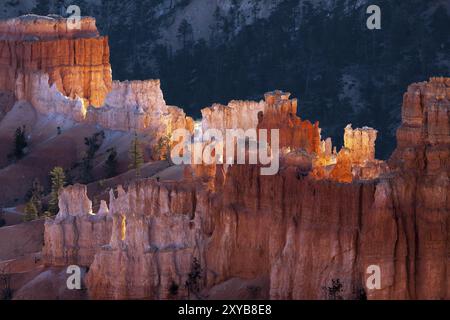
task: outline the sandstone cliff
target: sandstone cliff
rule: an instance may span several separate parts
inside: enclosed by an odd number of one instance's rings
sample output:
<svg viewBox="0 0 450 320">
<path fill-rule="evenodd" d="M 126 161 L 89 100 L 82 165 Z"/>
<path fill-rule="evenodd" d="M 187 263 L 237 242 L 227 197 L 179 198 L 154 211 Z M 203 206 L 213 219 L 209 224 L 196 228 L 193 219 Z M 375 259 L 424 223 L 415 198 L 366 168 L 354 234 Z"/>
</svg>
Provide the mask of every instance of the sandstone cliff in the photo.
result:
<svg viewBox="0 0 450 320">
<path fill-rule="evenodd" d="M 109 49 L 107 37 L 100 37 L 95 26 L 95 19 L 86 17 L 81 19 L 81 27 L 78 31 L 68 29 L 67 19 L 48 17 L 34 16 L 30 15 L 0 22 L 0 90 L 15 91 L 15 79 L 22 78 L 21 81 L 25 83 L 30 81 L 30 74 L 39 71 L 49 74 L 49 86 L 55 85 L 59 91 L 70 98 L 80 98 L 85 100 L 87 105 L 101 106 L 107 93 L 110 91 L 112 78 L 109 60 Z"/>
<path fill-rule="evenodd" d="M 105 103 L 101 108 L 89 108 L 86 118 L 88 122 L 98 124 L 105 128 L 124 131 L 152 131 L 158 136 L 169 136 L 174 129 L 183 128 L 193 131 L 193 120 L 187 116 L 182 109 L 172 106 L 168 106 L 165 101 L 160 86 L 159 80 L 148 80 L 144 81 L 130 81 L 122 82 L 114 81 L 111 92 L 106 96 Z"/>
<path fill-rule="evenodd" d="M 91 298 L 181 298 L 187 295 L 184 285 L 195 257 L 200 262 L 203 272 L 200 281 L 201 295 L 207 297 L 209 288 L 233 278 L 252 279 L 267 276 L 270 280 L 270 298 L 275 299 L 325 299 L 333 279 L 339 279 L 343 285 L 342 298 L 357 299 L 367 295 L 368 299 L 450 299 L 449 252 L 449 140 L 448 112 L 450 105 L 450 78 L 439 78 L 410 86 L 403 105 L 403 123 L 398 132 L 399 144 L 391 160 L 391 171 L 369 181 L 345 183 L 299 175 L 296 161 L 288 160 L 277 176 L 260 176 L 258 165 L 216 166 L 214 189 L 207 188 L 199 181 L 172 183 L 149 180 L 137 182 L 126 191 L 119 187 L 116 194 L 111 191 L 108 213 L 113 220 L 110 239 L 102 239 L 105 245 L 100 248 L 93 239 L 98 236 L 88 228 L 79 228 L 79 237 L 63 237 L 53 229 L 55 224 L 66 223 L 73 229 L 90 213 L 89 202 L 78 188 L 66 190 L 61 211 L 55 221 L 46 223 L 46 248 L 58 248 L 53 256 L 60 257 L 64 247 L 82 248 L 79 239 L 92 239 L 83 243 L 96 243 L 90 250 L 94 257 L 86 280 Z M 381 273 L 381 290 L 366 288 L 367 268 L 372 265 L 380 266 Z M 352 151 L 362 149 L 368 160 L 372 160 L 372 143 L 361 145 L 348 143 L 344 153 L 350 167 L 354 161 Z M 302 145 L 323 150 L 330 156 L 330 143 L 319 144 L 314 129 Z M 84 254 L 75 254 L 72 261 L 85 265 L 90 263 Z M 295 104 L 286 99 L 281 99 L 287 110 L 294 110 Z M 288 124 L 284 140 L 287 145 L 293 140 Z M 267 126 L 277 126 L 274 116 Z M 52 254 L 46 254 L 47 263 L 52 263 Z M 174 294 L 173 286 L 180 288 Z"/>
<path fill-rule="evenodd" d="M 258 113 L 265 111 L 266 105 L 264 101 L 257 102 L 251 101 L 232 101 L 226 106 L 216 104 L 208 108 L 202 109 L 202 129 L 205 131 L 211 128 L 221 130 L 224 134 L 226 129 L 243 129 L 241 130 L 255 129 L 258 124 Z"/>
<path fill-rule="evenodd" d="M 59 201 L 59 206 L 60 210 L 55 220 L 47 220 L 45 224 L 45 245 L 43 251 L 43 257 L 47 264 L 54 266 L 62 266 L 74 264 L 78 264 L 82 266 L 88 266 L 92 264 L 96 253 L 100 247 L 108 242 L 111 234 L 112 219 L 109 213 L 106 209 L 106 205 L 103 201 L 100 210 L 95 216 L 92 211 L 92 202 L 88 199 L 86 186 L 76 185 L 67 188 L 60 194 Z"/>
<path fill-rule="evenodd" d="M 193 131 L 193 120 L 185 115 L 182 109 L 174 106 L 168 106 L 164 100 L 159 80 L 112 82 L 109 54 L 108 38 L 100 36 L 95 26 L 95 19 L 86 16 L 81 19 L 79 29 L 72 29 L 68 20 L 55 16 L 45 17 L 30 15 L 0 22 L 0 91 L 13 92 L 16 100 L 25 100 L 31 103 L 39 113 L 51 116 L 57 114 L 76 121 L 101 126 L 106 129 L 117 130 L 128 132 L 151 133 L 153 143 L 157 143 L 159 138 L 170 136 L 174 129 L 183 128 Z"/>
</svg>

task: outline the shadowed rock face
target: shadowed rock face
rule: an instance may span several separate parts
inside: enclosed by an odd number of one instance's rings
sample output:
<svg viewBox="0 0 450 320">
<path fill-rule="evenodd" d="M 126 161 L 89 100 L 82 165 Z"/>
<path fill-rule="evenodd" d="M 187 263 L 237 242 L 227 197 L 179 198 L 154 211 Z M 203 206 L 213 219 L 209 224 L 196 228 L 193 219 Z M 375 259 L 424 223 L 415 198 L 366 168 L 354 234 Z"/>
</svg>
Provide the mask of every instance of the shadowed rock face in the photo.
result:
<svg viewBox="0 0 450 320">
<path fill-rule="evenodd" d="M 252 279 L 268 277 L 270 281 L 270 298 L 275 299 L 327 299 L 325 288 L 331 286 L 333 279 L 339 279 L 343 285 L 342 298 L 359 299 L 364 293 L 370 299 L 450 299 L 449 258 L 449 138 L 448 113 L 450 105 L 450 78 L 435 78 L 428 82 L 410 86 L 403 105 L 403 122 L 398 133 L 398 146 L 390 161 L 391 170 L 376 179 L 343 183 L 298 175 L 297 167 L 290 161 L 276 176 L 261 176 L 258 165 L 216 166 L 213 188 L 196 178 L 180 183 L 162 183 L 151 180 L 136 182 L 126 191 L 119 187 L 116 195 L 111 191 L 109 209 L 103 204 L 102 214 L 90 228 L 78 226 L 91 209 L 82 186 L 66 189 L 60 205 L 62 209 L 55 221 L 46 222 L 46 247 L 59 248 L 46 255 L 48 263 L 53 264 L 66 248 L 84 248 L 89 244 L 97 244 L 87 249 L 91 254 L 87 260 L 83 251 L 75 251 L 70 261 L 91 266 L 86 280 L 90 298 L 174 298 L 172 287 L 174 283 L 180 287 L 175 297 L 187 297 L 188 293 L 184 285 L 192 268 L 192 260 L 197 257 L 203 270 L 200 282 L 203 296 L 207 297 L 209 288 L 233 278 Z M 370 290 L 366 287 L 367 267 L 378 265 L 381 271 L 381 290 Z M 104 246 L 100 246 L 99 234 L 91 229 L 96 224 L 107 225 L 111 218 L 112 233 L 104 232 Z M 58 223 L 72 230 L 77 225 L 78 237 L 62 237 L 57 228 Z M 82 209 L 75 201 L 87 204 Z M 366 145 L 361 150 L 370 150 L 372 146 Z M 348 153 L 350 163 L 352 147 Z"/>
</svg>

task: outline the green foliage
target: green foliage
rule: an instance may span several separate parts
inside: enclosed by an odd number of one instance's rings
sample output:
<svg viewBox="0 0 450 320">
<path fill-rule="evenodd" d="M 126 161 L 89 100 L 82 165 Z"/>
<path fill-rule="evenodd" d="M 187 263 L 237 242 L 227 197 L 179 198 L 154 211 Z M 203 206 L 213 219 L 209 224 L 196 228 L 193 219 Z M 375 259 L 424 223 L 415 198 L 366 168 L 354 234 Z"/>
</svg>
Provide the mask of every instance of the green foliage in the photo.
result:
<svg viewBox="0 0 450 320">
<path fill-rule="evenodd" d="M 51 182 L 51 191 L 49 203 L 48 214 L 49 212 L 52 216 L 57 214 L 59 210 L 58 201 L 59 203 L 59 193 L 61 190 L 65 185 L 65 176 L 64 169 L 60 167 L 56 167 L 50 172 Z"/>
<path fill-rule="evenodd" d="M 154 146 L 153 151 L 153 158 L 156 160 L 167 160 L 170 156 L 171 143 L 171 139 L 170 135 L 166 136 L 163 136 L 159 138 L 158 143 Z"/>
<path fill-rule="evenodd" d="M 38 210 L 35 205 L 32 201 L 29 201 L 26 205 L 24 210 L 25 214 L 23 218 L 24 222 L 27 222 L 35 220 L 39 218 L 39 214 Z"/>
<path fill-rule="evenodd" d="M 182 44 L 183 44 L 183 48 L 185 48 L 193 43 L 193 30 L 191 24 L 185 19 L 183 19 L 178 28 L 177 32 L 177 37 Z"/>
<path fill-rule="evenodd" d="M 26 197 L 36 210 L 38 215 L 40 216 L 43 212 L 43 207 L 42 198 L 44 194 L 44 189 L 42 185 L 40 183 L 38 179 L 34 179 L 31 189 L 27 193 Z"/>
<path fill-rule="evenodd" d="M 25 154 L 24 150 L 28 145 L 26 137 L 26 128 L 27 127 L 24 126 L 17 128 L 14 135 L 14 144 L 13 151 L 12 153 L 8 155 L 8 159 L 12 159 L 17 160 L 22 159 Z"/>
<path fill-rule="evenodd" d="M 4 218 L 4 213 L 2 209 L 0 207 L 0 228 L 6 225 L 6 220 Z"/>
<path fill-rule="evenodd" d="M 131 144 L 129 152 L 129 158 L 130 160 L 129 169 L 134 169 L 135 171 L 136 177 L 140 177 L 140 169 L 144 163 L 144 159 L 142 147 L 140 142 L 136 133 L 135 134 Z"/>
<path fill-rule="evenodd" d="M 117 152 L 115 148 L 114 147 L 107 150 L 108 154 L 107 160 L 105 162 L 104 167 L 106 174 L 107 178 L 109 178 L 113 177 L 117 175 L 117 167 L 118 163 L 117 158 Z"/>
<path fill-rule="evenodd" d="M 84 183 L 90 183 L 93 179 L 92 174 L 93 164 L 93 160 L 97 151 L 98 151 L 102 144 L 105 137 L 104 131 L 98 131 L 93 136 L 85 138 L 85 144 L 87 149 L 83 158 L 82 163 L 82 171 L 81 178 Z"/>
</svg>

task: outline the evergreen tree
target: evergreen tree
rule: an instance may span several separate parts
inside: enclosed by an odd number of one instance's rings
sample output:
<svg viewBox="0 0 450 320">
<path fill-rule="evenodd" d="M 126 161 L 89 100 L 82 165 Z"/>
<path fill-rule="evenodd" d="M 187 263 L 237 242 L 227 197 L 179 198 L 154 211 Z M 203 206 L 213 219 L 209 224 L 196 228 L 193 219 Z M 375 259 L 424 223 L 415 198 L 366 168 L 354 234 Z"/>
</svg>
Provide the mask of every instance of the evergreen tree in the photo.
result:
<svg viewBox="0 0 450 320">
<path fill-rule="evenodd" d="M 117 175 L 117 152 L 115 148 L 114 147 L 107 150 L 107 151 L 109 154 L 107 160 L 105 161 L 104 168 L 106 172 L 106 176 L 109 178 L 113 177 Z"/>
<path fill-rule="evenodd" d="M 0 228 L 6 225 L 6 220 L 4 218 L 4 214 L 2 209 L 0 207 Z"/>
<path fill-rule="evenodd" d="M 51 191 L 49 203 L 49 208 L 48 212 L 52 215 L 56 215 L 58 213 L 59 209 L 58 203 L 59 201 L 59 193 L 64 186 L 65 184 L 65 176 L 64 169 L 60 167 L 55 167 L 50 173 L 52 188 L 51 186 Z"/>
<path fill-rule="evenodd" d="M 85 138 L 85 145 L 88 147 L 83 158 L 82 165 L 82 175 L 81 177 L 84 183 L 90 183 L 93 179 L 92 175 L 93 163 L 94 156 L 101 146 L 103 142 L 105 136 L 104 131 L 98 131 L 93 136 Z"/>
<path fill-rule="evenodd" d="M 129 152 L 130 163 L 129 166 L 130 169 L 135 169 L 136 177 L 140 177 L 140 169 L 144 162 L 144 158 L 142 148 L 136 132 L 135 135 L 132 141 Z"/>
<path fill-rule="evenodd" d="M 27 222 L 35 220 L 39 218 L 38 210 L 33 202 L 30 200 L 26 205 L 24 210 L 25 214 L 23 218 L 24 222 Z"/>
<path fill-rule="evenodd" d="M 178 40 L 182 42 L 183 48 L 184 49 L 188 47 L 193 41 L 193 30 L 191 24 L 185 19 L 183 19 L 178 28 L 178 31 L 177 36 Z"/>
<path fill-rule="evenodd" d="M 41 215 L 43 211 L 42 198 L 42 197 L 44 193 L 44 189 L 42 185 L 40 183 L 38 179 L 35 179 L 29 192 L 28 193 L 27 197 L 36 210 L 38 215 Z"/>
<path fill-rule="evenodd" d="M 26 138 L 26 130 L 25 132 L 26 127 L 24 126 L 16 129 L 14 136 L 14 148 L 12 154 L 8 155 L 8 158 L 12 158 L 18 160 L 22 158 L 25 154 L 24 150 L 28 145 Z"/>
</svg>

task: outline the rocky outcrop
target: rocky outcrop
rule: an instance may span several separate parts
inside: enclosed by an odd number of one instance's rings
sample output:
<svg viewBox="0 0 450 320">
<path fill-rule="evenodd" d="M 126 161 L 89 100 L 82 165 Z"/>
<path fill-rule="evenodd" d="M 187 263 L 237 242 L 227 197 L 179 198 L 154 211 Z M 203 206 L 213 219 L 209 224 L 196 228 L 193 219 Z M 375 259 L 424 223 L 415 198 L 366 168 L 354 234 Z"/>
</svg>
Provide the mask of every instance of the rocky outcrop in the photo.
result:
<svg viewBox="0 0 450 320">
<path fill-rule="evenodd" d="M 303 122 L 297 115 L 297 99 L 289 100 L 290 93 L 276 91 L 265 94 L 265 102 L 267 105 L 265 112 L 259 114 L 259 118 L 258 129 L 265 129 L 269 130 L 268 134 L 270 142 L 270 129 L 279 129 L 279 144 L 280 148 L 298 149 L 302 149 L 309 153 L 319 153 L 321 137 L 320 136 L 320 130 L 318 122 L 314 124 L 307 120 Z"/>
<path fill-rule="evenodd" d="M 375 143 L 377 136 L 377 131 L 371 128 L 366 127 L 362 128 L 352 129 L 352 125 L 350 124 L 345 128 L 344 137 L 344 148 L 348 149 L 350 154 L 351 162 L 355 164 L 362 164 L 366 162 L 375 160 Z"/>
<path fill-rule="evenodd" d="M 235 100 L 230 102 L 227 106 L 216 104 L 208 108 L 202 109 L 202 130 L 205 131 L 210 128 L 220 130 L 224 133 L 226 129 L 243 129 L 241 130 L 255 129 L 258 124 L 258 114 L 265 111 L 266 105 L 264 101 L 257 102 L 253 101 L 239 101 Z"/>
<path fill-rule="evenodd" d="M 81 98 L 77 97 L 73 99 L 64 95 L 60 92 L 55 84 L 49 86 L 49 75 L 42 72 L 34 72 L 26 75 L 22 74 L 19 74 L 16 80 L 15 93 L 17 99 L 20 100 L 29 101 L 38 112 L 45 115 L 59 114 L 76 121 L 81 122 L 85 120 L 87 112 L 87 106 L 85 101 Z"/>
<path fill-rule="evenodd" d="M 173 184 L 162 185 L 150 180 L 137 183 L 129 188 L 126 193 L 120 186 L 117 191 L 117 198 L 111 191 L 110 200 L 110 213 L 113 219 L 113 226 L 111 238 L 107 245 L 101 248 L 96 255 L 87 278 L 89 293 L 92 298 L 106 298 L 123 299 L 138 298 L 167 299 L 174 295 L 180 297 L 186 297 L 187 293 L 184 284 L 187 280 L 193 258 L 199 256 L 203 250 L 200 246 L 202 240 L 200 236 L 202 224 L 199 215 L 195 215 L 197 203 L 193 192 L 192 185 L 186 184 L 182 186 Z M 171 286 L 177 286 L 176 293 L 171 292 Z"/>
<path fill-rule="evenodd" d="M 82 18 L 80 22 L 81 29 L 77 30 L 68 29 L 69 20 L 55 17 L 25 16 L 0 22 L 0 32 L 2 36 L 0 40 L 0 90 L 15 91 L 15 79 L 20 79 L 24 88 L 30 87 L 30 78 L 34 72 L 41 71 L 49 75 L 49 86 L 55 85 L 58 90 L 66 96 L 74 99 L 79 98 L 83 99 L 87 105 L 101 106 L 107 94 L 111 89 L 112 74 L 109 59 L 109 49 L 107 37 L 102 37 L 98 35 L 93 18 Z M 19 96 L 24 97 L 26 92 L 21 92 Z M 28 95 L 28 101 L 33 97 Z"/>
<path fill-rule="evenodd" d="M 399 145 L 391 160 L 393 170 L 381 177 L 364 182 L 340 183 L 330 180 L 320 180 L 298 173 L 299 160 L 307 154 L 297 154 L 286 158 L 282 170 L 275 176 L 260 176 L 259 165 L 216 166 L 214 189 L 191 179 L 178 183 L 164 183 L 148 180 L 136 182 L 125 191 L 121 187 L 110 195 L 109 210 L 103 203 L 103 210 L 112 219 L 111 236 L 100 240 L 83 254 L 70 254 L 73 263 L 92 261 L 87 277 L 87 287 L 91 298 L 186 298 L 188 293 L 184 285 L 196 257 L 203 271 L 198 284 L 202 290 L 196 294 L 207 297 L 209 288 L 233 278 L 248 279 L 269 278 L 271 299 L 329 299 L 327 291 L 333 280 L 339 279 L 343 286 L 339 298 L 356 299 L 366 296 L 370 299 L 450 299 L 450 283 L 448 276 L 449 193 L 448 123 L 436 119 L 436 114 L 447 117 L 449 105 L 449 79 L 433 79 L 428 83 L 412 85 L 405 96 L 403 123 L 399 131 Z M 90 205 L 81 186 L 67 189 L 67 196 L 62 196 L 61 211 L 54 222 L 46 222 L 46 247 L 51 248 L 82 248 L 80 239 L 91 239 L 100 232 L 82 226 L 83 219 L 89 221 Z M 379 266 L 381 274 L 381 289 L 371 289 L 366 286 L 368 266 Z M 337 163 L 352 165 L 352 149 L 343 148 L 346 161 Z M 69 231 L 77 225 L 78 238 L 61 232 L 63 224 Z M 61 249 L 47 250 L 48 262 L 52 256 L 61 257 Z M 417 143 L 411 136 L 419 137 L 423 143 Z M 288 109 L 293 105 L 285 102 Z"/>
<path fill-rule="evenodd" d="M 94 19 L 89 17 L 83 17 L 80 22 L 80 29 L 70 28 L 71 21 L 55 16 L 44 17 L 31 15 L 0 22 L 0 90 L 14 92 L 16 99 L 29 101 L 39 112 L 46 115 L 61 114 L 78 122 L 85 122 L 99 125 L 106 129 L 126 131 L 151 132 L 156 142 L 160 137 L 169 136 L 174 129 L 185 128 L 192 131 L 194 123 L 180 108 L 166 105 L 160 86 L 159 80 L 112 82 L 109 55 L 108 38 L 99 36 Z"/>
<path fill-rule="evenodd" d="M 102 202 L 101 209 L 97 214 L 93 214 L 92 209 L 92 203 L 87 196 L 87 186 L 75 185 L 68 187 L 61 192 L 59 199 L 59 205 L 60 211 L 54 220 L 48 219 L 45 224 L 45 245 L 43 249 L 43 257 L 45 264 L 53 266 L 62 266 L 74 264 L 82 266 L 90 266 L 98 249 L 103 245 L 108 243 L 111 233 L 112 219 L 107 209 L 106 204 Z"/>
<path fill-rule="evenodd" d="M 98 124 L 105 128 L 124 131 L 152 131 L 158 136 L 169 136 L 173 130 L 180 128 L 186 128 L 193 131 L 193 120 L 185 115 L 182 109 L 172 106 L 166 105 L 160 86 L 160 80 L 147 80 L 145 81 L 137 81 L 113 82 L 112 91 L 106 96 L 105 105 L 100 108 L 89 108 L 87 116 L 87 122 Z"/>
</svg>

